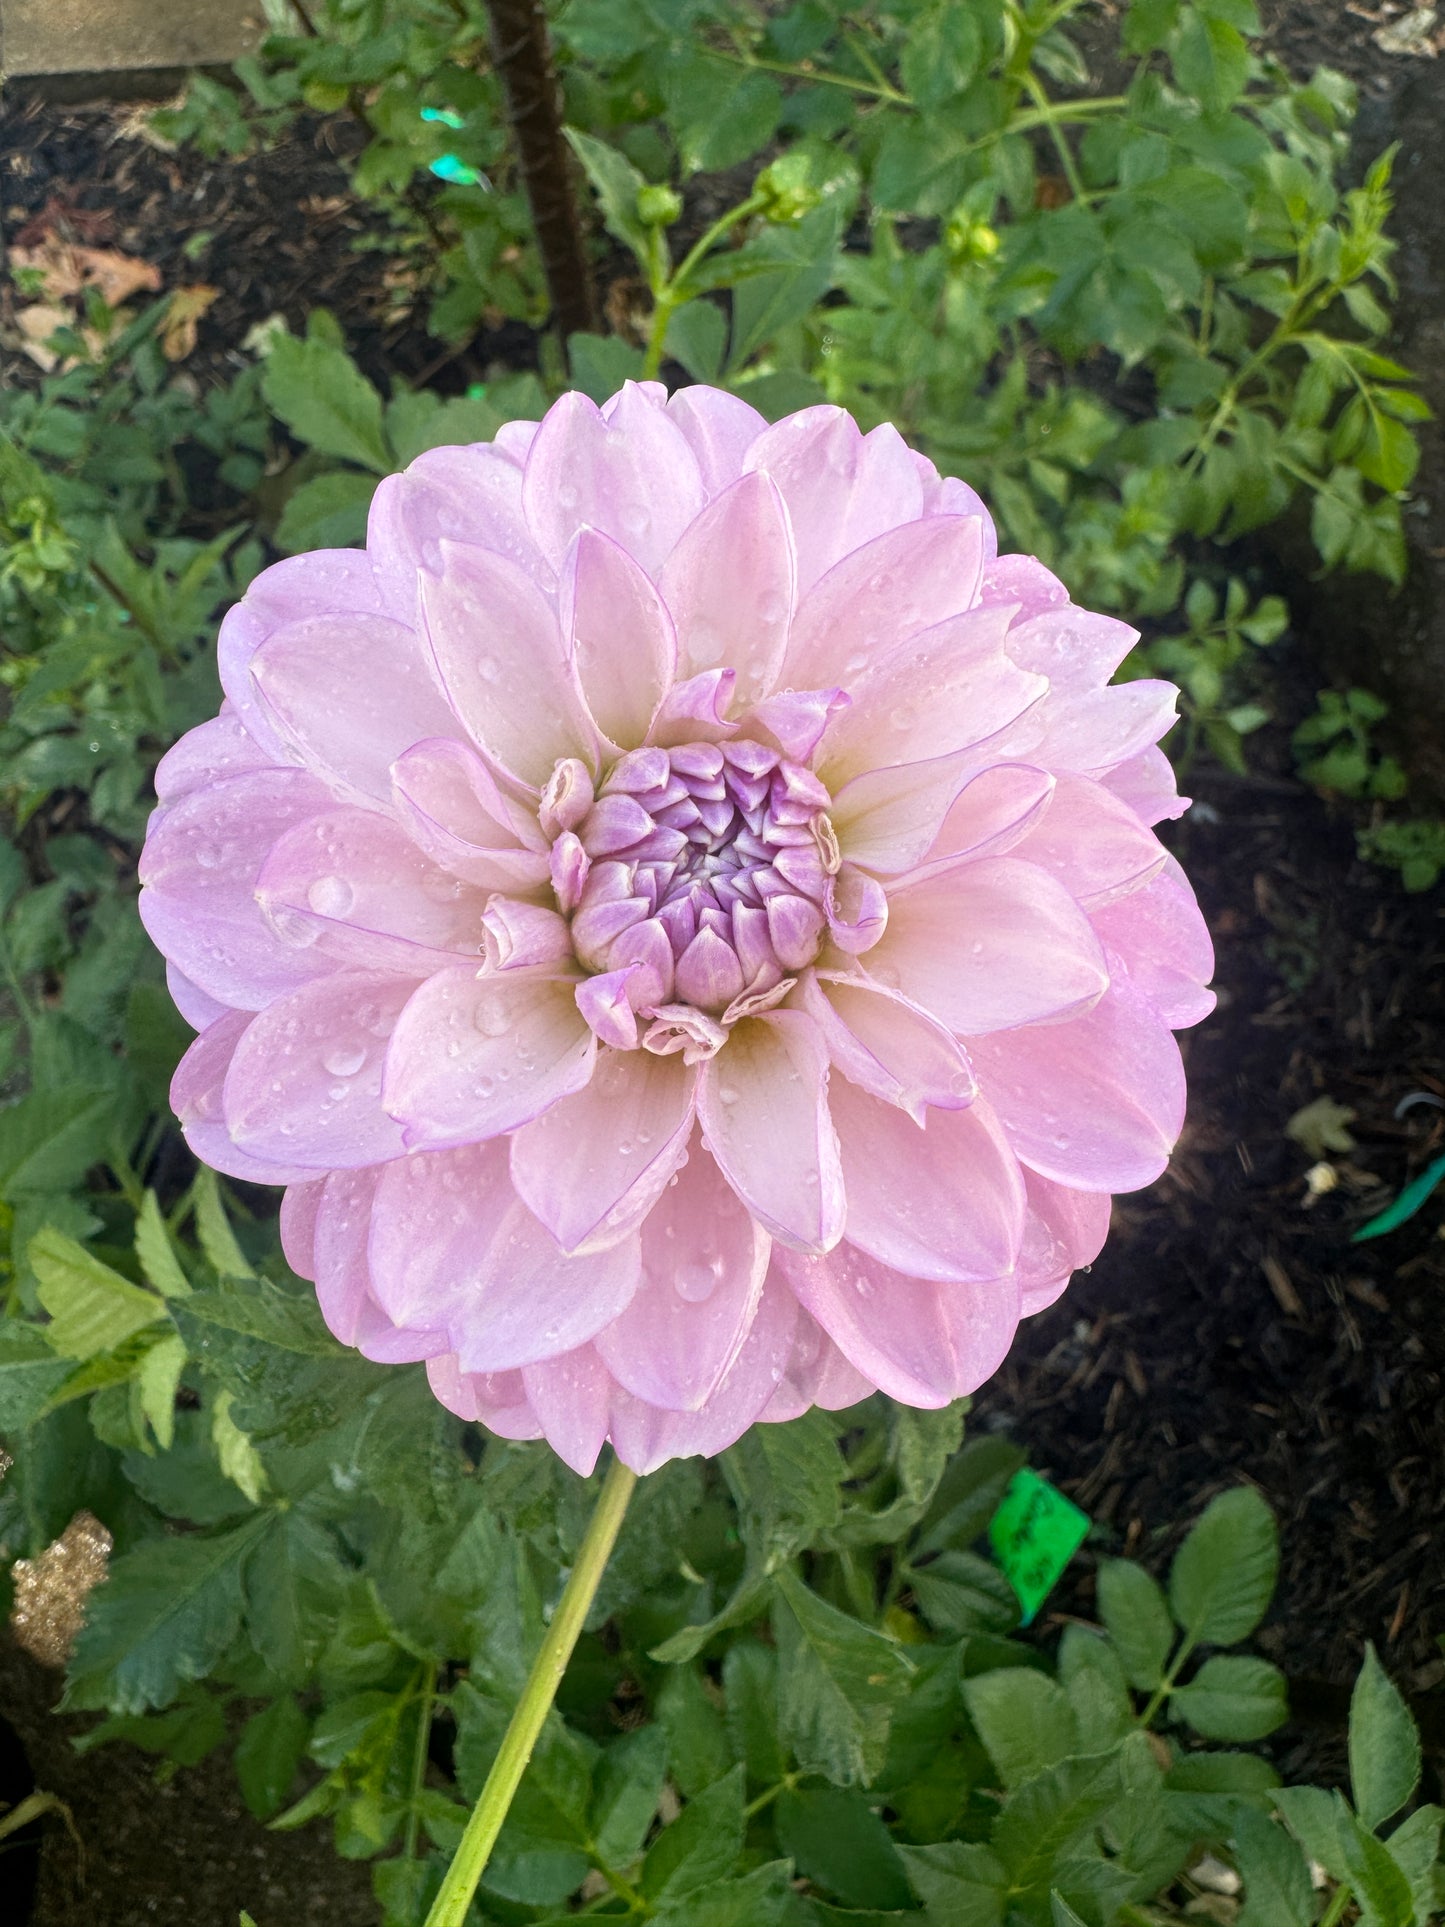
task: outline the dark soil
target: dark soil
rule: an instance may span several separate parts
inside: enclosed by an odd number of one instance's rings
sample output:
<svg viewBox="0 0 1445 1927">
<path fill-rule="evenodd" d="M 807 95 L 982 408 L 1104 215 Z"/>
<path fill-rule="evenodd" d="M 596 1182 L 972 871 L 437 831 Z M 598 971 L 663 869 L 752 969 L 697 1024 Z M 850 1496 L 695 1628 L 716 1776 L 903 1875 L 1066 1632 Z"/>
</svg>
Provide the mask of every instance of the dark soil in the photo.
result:
<svg viewBox="0 0 1445 1927">
<path fill-rule="evenodd" d="M 1437 1778 L 1445 1739 L 1445 1544 L 1440 1467 L 1445 1461 L 1445 1190 L 1392 1237 L 1352 1247 L 1349 1233 L 1445 1146 L 1445 1111 L 1424 1103 L 1394 1114 L 1412 1092 L 1445 1098 L 1445 899 L 1403 897 L 1394 878 L 1356 862 L 1352 822 L 1290 780 L 1282 728 L 1248 781 L 1200 768 L 1186 784 L 1201 801 L 1174 837 L 1218 940 L 1221 1011 L 1189 1038 L 1190 1124 L 1166 1179 L 1116 1206 L 1114 1236 L 1090 1275 L 1025 1330 L 1005 1369 L 977 1400 L 975 1425 L 1012 1428 L 1038 1464 L 1092 1514 L 1104 1543 L 1161 1566 L 1172 1538 L 1218 1489 L 1250 1479 L 1278 1513 L 1284 1552 L 1279 1597 L 1260 1643 L 1292 1675 L 1296 1716 L 1276 1751 L 1289 1775 L 1339 1777 L 1347 1693 L 1368 1639 L 1416 1702 Z M 164 155 L 123 132 L 129 109 L 30 105 L 0 115 L 0 204 L 10 236 L 56 201 L 109 220 L 90 240 L 153 260 L 168 288 L 202 280 L 222 288 L 186 368 L 200 381 L 230 374 L 246 330 L 278 311 L 299 331 L 311 306 L 333 308 L 367 371 L 457 385 L 481 377 L 492 358 L 529 359 L 522 335 L 497 334 L 446 360 L 384 277 L 385 256 L 355 246 L 382 233 L 380 219 L 348 198 L 340 159 L 357 135 L 345 117 L 305 119 L 278 149 L 237 163 Z M 125 1746 L 76 1757 L 68 1739 L 91 1722 L 50 1715 L 55 1682 L 12 1648 L 0 1645 L 0 1704 L 28 1745 L 37 1780 L 68 1803 L 86 1849 L 85 1872 L 63 1827 L 48 1823 L 37 1927 L 235 1927 L 236 1914 L 367 1927 L 376 1919 L 365 1868 L 335 1858 L 324 1826 L 270 1834 L 241 1808 L 226 1749 L 160 1787 L 151 1760 Z M 1265 9 L 1275 51 L 1298 72 L 1327 61 L 1361 82 L 1360 164 L 1398 137 L 1400 333 L 1392 351 L 1419 368 L 1436 409 L 1445 410 L 1445 233 L 1437 215 L 1445 114 L 1445 62 L 1389 57 L 1374 47 L 1363 10 L 1313 0 L 1277 0 Z M 1341 677 L 1394 693 L 1418 779 L 1445 795 L 1445 736 L 1429 733 L 1445 687 L 1445 444 L 1428 446 L 1411 516 L 1412 575 L 1394 600 L 1373 579 L 1312 587 L 1304 557 L 1280 556 L 1313 653 L 1324 645 Z M 1353 1109 L 1356 1150 L 1331 1156 L 1337 1187 L 1312 1201 L 1304 1176 L 1314 1159 L 1284 1133 L 1292 1114 L 1322 1095 Z M 1297 640 L 1278 698 L 1285 726 L 1307 712 L 1322 675 Z M 1090 1613 L 1092 1577 L 1083 1559 L 1054 1598 L 1058 1611 Z"/>
</svg>

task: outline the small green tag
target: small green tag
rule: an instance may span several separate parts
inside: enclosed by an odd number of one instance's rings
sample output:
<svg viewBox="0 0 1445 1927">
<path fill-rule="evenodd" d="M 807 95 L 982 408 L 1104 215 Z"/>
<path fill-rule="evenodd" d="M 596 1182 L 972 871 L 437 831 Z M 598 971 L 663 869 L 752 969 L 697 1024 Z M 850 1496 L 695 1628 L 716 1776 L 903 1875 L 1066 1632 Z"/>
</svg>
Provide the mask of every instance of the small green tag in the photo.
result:
<svg viewBox="0 0 1445 1927">
<path fill-rule="evenodd" d="M 989 1538 L 996 1560 L 1020 1601 L 1023 1625 L 1030 1624 L 1090 1529 L 1091 1522 L 1086 1514 L 1046 1480 L 1024 1468 L 1013 1477 L 989 1526 Z"/>
</svg>

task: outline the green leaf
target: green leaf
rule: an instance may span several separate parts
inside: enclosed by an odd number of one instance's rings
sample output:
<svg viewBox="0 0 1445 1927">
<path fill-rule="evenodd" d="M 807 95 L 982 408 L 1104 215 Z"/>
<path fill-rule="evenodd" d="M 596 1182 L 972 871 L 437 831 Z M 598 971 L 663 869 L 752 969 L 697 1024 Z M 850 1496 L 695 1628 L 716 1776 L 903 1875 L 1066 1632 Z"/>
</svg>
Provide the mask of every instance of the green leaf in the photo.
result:
<svg viewBox="0 0 1445 1927">
<path fill-rule="evenodd" d="M 650 260 L 651 238 L 638 213 L 638 194 L 647 184 L 644 176 L 616 149 L 576 128 L 568 127 L 563 131 L 579 158 L 598 197 L 605 224 L 613 235 L 630 249 L 644 268 Z"/>
<path fill-rule="evenodd" d="M 820 1772 L 839 1785 L 869 1784 L 883 1768 L 893 1712 L 906 1694 L 912 1665 L 902 1647 L 818 1598 L 788 1569 L 775 1576 L 774 1629 L 779 1651 L 778 1695 L 781 1730 L 804 1769 Z"/>
<path fill-rule="evenodd" d="M 237 1426 L 230 1413 L 235 1397 L 229 1390 L 223 1390 L 216 1396 L 212 1409 L 211 1435 L 221 1470 L 254 1505 L 259 1505 L 267 1487 L 265 1469 L 248 1435 Z"/>
<path fill-rule="evenodd" d="M 1067 1693 L 1054 1681 L 1029 1667 L 999 1668 L 963 1681 L 963 1696 L 969 1715 L 1006 1787 L 1012 1789 L 1080 1750 L 1076 1720 Z"/>
<path fill-rule="evenodd" d="M 241 1731 L 234 1754 L 235 1771 L 247 1806 L 256 1819 L 269 1820 L 284 1804 L 305 1753 L 311 1725 L 293 1697 L 284 1693 L 251 1717 Z"/>
<path fill-rule="evenodd" d="M 303 1685 L 337 1623 L 344 1605 L 348 1575 L 326 1530 L 301 1507 L 271 1514 L 271 1523 L 245 1565 L 244 1580 L 246 1628 L 254 1648 L 274 1675 L 296 1687 Z"/>
<path fill-rule="evenodd" d="M 1188 1535 L 1175 1558 L 1169 1576 L 1169 1602 L 1175 1618 L 1191 1642 L 1228 1646 L 1245 1639 L 1262 1620 L 1275 1588 L 1279 1559 L 1277 1528 L 1268 1507 L 1253 1487 L 1241 1486 L 1216 1497 Z"/>
<path fill-rule="evenodd" d="M 651 1902 L 675 1901 L 718 1880 L 732 1870 L 742 1848 L 745 1823 L 743 1809 L 744 1775 L 739 1765 L 686 1806 L 680 1816 L 660 1834 L 649 1849 L 640 1876 L 640 1889 Z"/>
<path fill-rule="evenodd" d="M 662 87 L 676 135 L 684 174 L 727 169 L 751 157 L 767 144 L 776 129 L 782 106 L 782 93 L 776 80 L 766 73 L 755 71 L 742 73 L 700 51 L 695 55 L 669 59 L 663 64 Z"/>
<path fill-rule="evenodd" d="M 903 1845 L 899 1850 L 912 1885 L 934 1927 L 1001 1927 L 1009 1888 L 1009 1875 L 1002 1861 L 986 1845 L 949 1841 L 940 1844 L 920 1847 Z"/>
<path fill-rule="evenodd" d="M 67 1085 L 55 1088 L 36 1088 L 20 1101 L 0 1108 L 0 1194 L 11 1202 L 27 1194 L 64 1191 L 79 1183 L 91 1167 L 104 1159 L 115 1102 L 111 1092 L 98 1090 L 92 1085 Z"/>
<path fill-rule="evenodd" d="M 136 1373 L 141 1409 L 162 1451 L 168 1451 L 173 1443 L 175 1428 L 175 1402 L 181 1374 L 187 1361 L 187 1347 L 179 1334 L 171 1332 L 149 1347 L 141 1361 Z"/>
<path fill-rule="evenodd" d="M 664 1682 L 656 1706 L 657 1719 L 666 1737 L 672 1776 L 685 1798 L 692 1798 L 730 1769 L 734 1759 L 722 1713 L 698 1670 L 690 1666 L 673 1668 Z"/>
<path fill-rule="evenodd" d="M 1056 1860 L 1071 1841 L 1096 1822 L 1120 1794 L 1121 1752 L 1115 1750 L 1106 1755 L 1070 1759 L 1044 1771 L 1017 1790 L 993 1824 L 991 1846 L 1007 1871 L 1009 1891 L 1016 1902 L 1041 1901 L 1053 1883 Z"/>
<path fill-rule="evenodd" d="M 51 1398 L 67 1378 L 72 1368 L 67 1360 L 59 1358 L 40 1327 L 9 1319 L 0 1322 L 0 1432 L 13 1437 L 41 1416 Z"/>
<path fill-rule="evenodd" d="M 381 476 L 390 472 L 394 463 L 383 432 L 381 396 L 342 349 L 314 337 L 304 340 L 283 334 L 275 339 L 264 365 L 261 387 L 267 403 L 299 440 L 322 453 L 357 463 Z"/>
<path fill-rule="evenodd" d="M 975 76 L 982 53 L 982 41 L 976 18 L 966 7 L 947 4 L 933 7 L 909 32 L 900 60 L 900 74 L 904 86 L 920 108 L 935 107 L 966 88 Z"/>
<path fill-rule="evenodd" d="M 1445 1812 L 1433 1805 L 1419 1808 L 1395 1829 L 1384 1844 L 1391 1858 L 1405 1876 L 1411 1890 L 1417 1921 L 1423 1927 L 1438 1910 L 1442 1899 L 1436 1884 L 1442 1825 L 1445 1821 Z"/>
<path fill-rule="evenodd" d="M 617 392 L 626 381 L 640 379 L 644 360 L 642 350 L 615 336 L 604 336 L 578 332 L 569 336 L 567 346 L 568 363 L 573 386 L 600 404 Z"/>
<path fill-rule="evenodd" d="M 715 383 L 721 374 L 727 339 L 727 318 L 715 302 L 702 298 L 686 302 L 669 316 L 665 345 L 667 354 L 681 363 L 696 382 Z"/>
<path fill-rule="evenodd" d="M 137 1221 L 135 1236 L 135 1251 L 143 1273 L 150 1285 L 164 1297 L 183 1297 L 189 1295 L 191 1288 L 174 1249 L 154 1192 L 147 1189 Z"/>
<path fill-rule="evenodd" d="M 667 1905 L 651 1916 L 651 1927 L 791 1927 L 798 1917 L 788 1862 L 780 1861 L 767 1864 L 742 1877 L 711 1884 Z"/>
<path fill-rule="evenodd" d="M 1252 1809 L 1243 1809 L 1233 1822 L 1232 1841 L 1237 1867 L 1244 1884 L 1244 1901 L 1238 1919 L 1238 1927 L 1310 1927 L 1314 1911 L 1314 1897 L 1308 1866 L 1298 1845 L 1285 1830 L 1267 1816 Z"/>
<path fill-rule="evenodd" d="M 590 1820 L 592 1842 L 597 1856 L 607 1865 L 619 1870 L 631 1866 L 639 1855 L 660 1801 L 668 1765 L 668 1740 L 662 1727 L 653 1723 L 623 1736 L 606 1749 L 597 1771 Z"/>
<path fill-rule="evenodd" d="M 770 1789 L 783 1779 L 789 1761 L 778 1732 L 777 1689 L 777 1656 L 775 1650 L 748 1638 L 731 1643 L 723 1658 L 723 1680 L 727 1724 L 734 1748 L 746 1767 L 749 1784 Z"/>
<path fill-rule="evenodd" d="M 1145 1570 L 1129 1560 L 1101 1560 L 1096 1584 L 1099 1614 L 1117 1650 L 1131 1684 L 1141 1691 L 1152 1692 L 1160 1683 L 1176 1636 L 1163 1593 Z"/>
<path fill-rule="evenodd" d="M 1355 1806 L 1362 1824 L 1372 1832 L 1410 1801 L 1421 1773 L 1421 1754 L 1418 1730 L 1405 1702 L 1381 1665 L 1373 1644 L 1367 1644 L 1365 1661 L 1352 1692 L 1349 1726 L 1350 1777 Z"/>
<path fill-rule="evenodd" d="M 903 1863 L 886 1826 L 859 1792 L 837 1787 L 807 1787 L 783 1792 L 774 1811 L 779 1846 L 793 1859 L 797 1872 L 817 1884 L 847 1907 L 885 1910 L 909 1907 L 911 1894 Z"/>
<path fill-rule="evenodd" d="M 841 209 L 835 205 L 824 205 L 788 229 L 770 229 L 749 245 L 750 258 L 758 265 L 777 261 L 778 266 L 754 273 L 735 288 L 733 299 L 732 337 L 727 364 L 728 373 L 734 377 L 786 327 L 808 315 L 833 282 L 836 251 L 841 229 Z"/>
<path fill-rule="evenodd" d="M 1050 1893 L 1051 1927 L 1087 1927 L 1084 1919 L 1056 1889 Z"/>
<path fill-rule="evenodd" d="M 276 546 L 286 554 L 300 554 L 316 548 L 356 547 L 364 541 L 369 507 L 376 488 L 376 476 L 353 470 L 337 471 L 304 479 L 288 494 L 275 531 Z"/>
<path fill-rule="evenodd" d="M 185 1681 L 202 1678 L 213 1669 L 238 1635 L 242 1608 L 241 1570 L 262 1522 L 252 1520 L 224 1534 L 150 1540 L 112 1562 L 106 1583 L 92 1593 L 71 1663 L 65 1703 L 69 1708 L 134 1713 L 169 1704 Z"/>
<path fill-rule="evenodd" d="M 1183 1754 L 1170 1768 L 1165 1777 L 1166 1788 L 1171 1791 L 1216 1795 L 1236 1795 L 1252 1799 L 1267 1795 L 1279 1785 L 1279 1775 L 1270 1763 L 1253 1754 L 1210 1750 Z"/>
<path fill-rule="evenodd" d="M 1288 1718 L 1287 1690 L 1284 1675 L 1270 1663 L 1256 1657 L 1220 1655 L 1209 1658 L 1188 1685 L 1174 1689 L 1170 1703 L 1173 1710 L 1206 1738 L 1236 1742 L 1261 1740 Z"/>
<path fill-rule="evenodd" d="M 1238 29 L 1221 19 L 1192 11 L 1185 13 L 1172 54 L 1175 77 L 1183 90 L 1201 103 L 1208 113 L 1224 113 L 1242 93 L 1248 77 L 1250 57 L 1247 43 Z"/>
<path fill-rule="evenodd" d="M 256 1275 L 237 1242 L 222 1203 L 217 1176 L 211 1168 L 203 1165 L 198 1171 L 195 1186 L 195 1215 L 196 1233 L 208 1263 L 222 1277 L 248 1279 Z"/>
<path fill-rule="evenodd" d="M 51 1317 L 45 1333 L 54 1350 L 68 1358 L 84 1360 L 115 1349 L 137 1333 L 167 1316 L 164 1302 L 155 1295 L 136 1286 L 92 1256 L 74 1240 L 48 1227 L 29 1240 L 28 1259 L 40 1281 L 40 1303 Z"/>
</svg>

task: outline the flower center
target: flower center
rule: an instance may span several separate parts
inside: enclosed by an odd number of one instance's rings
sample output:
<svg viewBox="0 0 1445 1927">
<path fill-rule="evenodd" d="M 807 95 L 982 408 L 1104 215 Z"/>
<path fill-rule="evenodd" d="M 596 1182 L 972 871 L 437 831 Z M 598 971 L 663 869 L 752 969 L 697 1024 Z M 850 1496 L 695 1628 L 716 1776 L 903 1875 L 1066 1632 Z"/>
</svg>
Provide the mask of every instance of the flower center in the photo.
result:
<svg viewBox="0 0 1445 1927">
<path fill-rule="evenodd" d="M 825 895 L 839 858 L 828 816 L 829 794 L 815 775 L 763 743 L 743 740 L 633 750 L 620 758 L 595 794 L 580 763 L 559 763 L 543 797 L 542 826 L 553 836 L 552 871 L 559 907 L 570 916 L 574 953 L 589 970 L 604 976 L 627 973 L 618 986 L 631 1012 L 655 1018 L 644 1045 L 710 1055 L 736 1018 L 767 1008 L 785 996 L 796 972 L 815 958 L 826 923 Z"/>
</svg>

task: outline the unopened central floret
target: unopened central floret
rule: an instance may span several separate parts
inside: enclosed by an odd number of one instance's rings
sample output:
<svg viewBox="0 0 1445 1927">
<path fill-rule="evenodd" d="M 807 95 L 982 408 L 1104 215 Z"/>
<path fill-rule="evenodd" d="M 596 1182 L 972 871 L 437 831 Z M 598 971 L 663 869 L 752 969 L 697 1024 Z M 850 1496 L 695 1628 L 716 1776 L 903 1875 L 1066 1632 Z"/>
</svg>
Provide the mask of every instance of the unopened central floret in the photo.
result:
<svg viewBox="0 0 1445 1927">
<path fill-rule="evenodd" d="M 552 837 L 552 879 L 560 909 L 570 917 L 575 956 L 597 976 L 578 999 L 604 1041 L 706 1055 L 718 1047 L 731 1023 L 780 1001 L 797 971 L 815 959 L 826 922 L 825 895 L 839 858 L 828 816 L 829 794 L 814 774 L 762 742 L 744 739 L 636 749 L 619 758 L 595 793 L 584 767 L 571 759 L 558 765 L 543 799 L 542 826 Z M 637 1015 L 653 1020 L 644 1035 L 636 1036 Z"/>
</svg>

